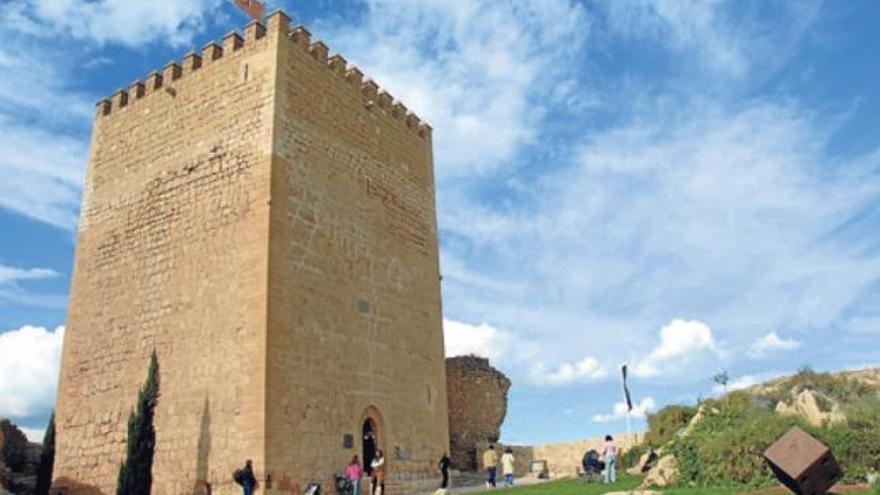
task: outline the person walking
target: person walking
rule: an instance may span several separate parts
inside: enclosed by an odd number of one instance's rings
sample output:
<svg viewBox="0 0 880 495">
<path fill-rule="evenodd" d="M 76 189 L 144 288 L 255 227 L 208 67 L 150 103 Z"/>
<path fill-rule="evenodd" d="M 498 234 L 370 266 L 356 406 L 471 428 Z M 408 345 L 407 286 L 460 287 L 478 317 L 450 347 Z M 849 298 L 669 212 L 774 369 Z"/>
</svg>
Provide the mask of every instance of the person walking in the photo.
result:
<svg viewBox="0 0 880 495">
<path fill-rule="evenodd" d="M 449 479 L 449 469 L 451 461 L 446 452 L 444 452 L 438 464 L 438 467 L 441 473 L 442 479 L 441 488 L 447 488 Z"/>
<path fill-rule="evenodd" d="M 615 444 L 611 435 L 606 435 L 603 450 L 603 455 L 605 463 L 605 483 L 612 483 L 616 482 L 615 464 L 616 464 L 617 447 Z"/>
<path fill-rule="evenodd" d="M 361 475 L 361 467 L 358 456 L 355 454 L 346 468 L 346 477 L 350 483 L 350 495 L 359 495 Z"/>
<path fill-rule="evenodd" d="M 504 478 L 504 483 L 506 487 L 512 487 L 514 484 L 514 468 L 515 458 L 511 448 L 507 447 L 504 454 L 501 457 L 502 470 Z"/>
<path fill-rule="evenodd" d="M 486 481 L 486 488 L 496 488 L 496 476 L 498 459 L 497 454 L 493 445 L 489 445 L 488 449 L 483 454 L 483 464 L 486 471 L 487 478 Z"/>
<path fill-rule="evenodd" d="M 234 474 L 234 481 L 242 487 L 243 495 L 252 495 L 256 484 L 256 478 L 253 469 L 252 460 L 247 459 L 244 468 L 236 471 Z"/>
<path fill-rule="evenodd" d="M 384 494 L 386 474 L 386 465 L 383 450 L 377 450 L 376 454 L 371 464 L 372 472 L 371 495 L 380 495 Z"/>
</svg>

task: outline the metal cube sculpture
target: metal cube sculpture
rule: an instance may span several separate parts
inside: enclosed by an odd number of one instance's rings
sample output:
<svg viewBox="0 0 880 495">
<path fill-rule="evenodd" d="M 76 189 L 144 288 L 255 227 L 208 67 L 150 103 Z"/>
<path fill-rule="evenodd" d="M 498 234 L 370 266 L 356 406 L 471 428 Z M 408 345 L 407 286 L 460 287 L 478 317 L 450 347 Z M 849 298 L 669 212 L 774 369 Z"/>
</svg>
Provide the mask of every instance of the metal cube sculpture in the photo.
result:
<svg viewBox="0 0 880 495">
<path fill-rule="evenodd" d="M 828 447 L 799 428 L 794 427 L 772 444 L 764 453 L 764 458 L 769 465 L 780 482 L 795 493 L 801 495 L 818 495 L 825 494 L 842 476 L 841 468 Z"/>
</svg>

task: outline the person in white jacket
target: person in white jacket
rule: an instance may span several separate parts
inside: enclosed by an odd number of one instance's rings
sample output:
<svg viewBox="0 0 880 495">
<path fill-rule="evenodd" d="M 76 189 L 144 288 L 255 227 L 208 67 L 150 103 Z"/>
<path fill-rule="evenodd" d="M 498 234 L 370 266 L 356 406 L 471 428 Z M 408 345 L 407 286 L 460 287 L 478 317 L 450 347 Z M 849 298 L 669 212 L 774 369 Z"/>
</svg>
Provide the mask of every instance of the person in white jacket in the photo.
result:
<svg viewBox="0 0 880 495">
<path fill-rule="evenodd" d="M 515 459 L 512 450 L 509 446 L 505 451 L 501 458 L 502 469 L 505 486 L 510 487 L 514 486 L 514 469 Z"/>
<path fill-rule="evenodd" d="M 386 466 L 384 454 L 382 450 L 378 450 L 371 464 L 372 472 L 372 480 L 371 495 L 381 495 L 385 492 Z"/>
</svg>

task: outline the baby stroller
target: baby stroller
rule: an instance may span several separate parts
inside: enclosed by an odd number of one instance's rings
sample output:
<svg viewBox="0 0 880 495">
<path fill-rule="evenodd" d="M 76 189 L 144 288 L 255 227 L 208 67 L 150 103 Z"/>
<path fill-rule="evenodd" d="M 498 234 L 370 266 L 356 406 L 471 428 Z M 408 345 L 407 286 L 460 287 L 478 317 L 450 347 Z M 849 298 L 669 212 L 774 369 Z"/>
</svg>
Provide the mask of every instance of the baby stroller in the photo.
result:
<svg viewBox="0 0 880 495">
<path fill-rule="evenodd" d="M 352 486 L 352 481 L 345 476 L 340 474 L 335 474 L 335 486 L 337 494 L 342 495 L 350 495 Z"/>
<path fill-rule="evenodd" d="M 589 450 L 584 455 L 582 459 L 582 477 L 585 482 L 594 482 L 602 480 L 602 473 L 605 467 L 605 463 L 600 460 L 599 453 L 595 450 Z"/>
</svg>

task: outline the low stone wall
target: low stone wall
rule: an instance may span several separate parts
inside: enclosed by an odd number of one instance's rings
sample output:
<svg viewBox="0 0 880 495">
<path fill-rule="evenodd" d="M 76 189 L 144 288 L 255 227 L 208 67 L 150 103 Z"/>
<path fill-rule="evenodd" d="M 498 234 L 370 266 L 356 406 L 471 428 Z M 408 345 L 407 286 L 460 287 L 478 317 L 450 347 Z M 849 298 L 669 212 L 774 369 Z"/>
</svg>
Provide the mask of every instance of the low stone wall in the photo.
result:
<svg viewBox="0 0 880 495">
<path fill-rule="evenodd" d="M 516 459 L 515 466 L 516 476 L 523 476 L 527 474 L 532 461 L 542 460 L 547 462 L 549 474 L 551 478 L 577 477 L 583 454 L 589 450 L 601 451 L 604 444 L 604 437 L 598 437 L 568 442 L 546 444 L 533 446 L 501 445 L 495 445 L 499 458 L 507 447 L 511 448 Z M 644 443 L 644 432 L 630 434 L 614 435 L 615 443 L 618 447 L 620 456 L 631 448 Z M 487 442 L 478 446 L 478 454 L 479 469 L 483 472 L 482 454 L 488 446 Z"/>
</svg>

